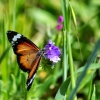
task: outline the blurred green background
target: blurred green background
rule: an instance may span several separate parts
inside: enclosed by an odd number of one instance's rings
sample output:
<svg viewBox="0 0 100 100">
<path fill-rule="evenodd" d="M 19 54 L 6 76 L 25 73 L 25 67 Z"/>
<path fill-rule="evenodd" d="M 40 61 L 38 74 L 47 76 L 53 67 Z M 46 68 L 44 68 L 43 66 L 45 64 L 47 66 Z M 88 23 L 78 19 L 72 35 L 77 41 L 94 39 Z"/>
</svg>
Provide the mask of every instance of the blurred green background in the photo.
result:
<svg viewBox="0 0 100 100">
<path fill-rule="evenodd" d="M 49 69 L 44 66 L 41 63 L 38 70 L 37 75 L 29 92 L 26 91 L 26 84 L 27 74 L 22 72 L 19 68 L 17 63 L 16 58 L 11 48 L 8 52 L 8 48 L 10 45 L 7 38 L 6 33 L 9 30 L 13 30 L 18 32 L 22 34 L 31 40 L 41 49 L 42 49 L 49 39 L 53 40 L 57 46 L 59 46 L 63 55 L 62 36 L 62 30 L 57 32 L 55 27 L 56 27 L 59 15 L 62 15 L 62 9 L 61 0 L 0 0 L 0 57 L 3 57 L 0 60 L 0 100 L 53 100 L 58 89 L 61 84 L 63 79 L 62 78 L 63 71 L 62 64 L 62 59 L 59 63 L 55 64 L 54 68 L 53 69 Z M 73 17 L 71 20 L 71 28 L 72 36 L 71 34 L 72 40 L 72 49 L 74 64 L 75 70 L 76 70 L 85 64 L 90 54 L 91 53 L 96 42 L 100 36 L 100 0 L 71 0 L 71 4 L 73 8 L 74 12 L 76 16 L 77 30 L 75 27 L 73 21 Z M 91 77 L 86 77 L 87 81 L 85 79 L 84 82 L 80 88 L 77 95 L 79 100 L 87 100 L 87 90 L 90 83 L 87 83 L 90 81 Z M 96 88 L 96 93 L 98 100 L 99 100 L 100 96 L 100 70 L 96 70 L 95 69 L 96 73 L 93 73 L 93 84 L 95 84 Z M 69 70 L 68 73 L 69 75 Z"/>
</svg>

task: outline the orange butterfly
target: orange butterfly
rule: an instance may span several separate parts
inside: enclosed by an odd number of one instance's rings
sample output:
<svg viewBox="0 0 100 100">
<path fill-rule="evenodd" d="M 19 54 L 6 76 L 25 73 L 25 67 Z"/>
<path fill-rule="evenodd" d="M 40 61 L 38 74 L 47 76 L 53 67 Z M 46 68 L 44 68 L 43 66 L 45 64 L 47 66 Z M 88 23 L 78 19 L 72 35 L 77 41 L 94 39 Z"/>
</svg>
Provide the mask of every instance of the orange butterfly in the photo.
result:
<svg viewBox="0 0 100 100">
<path fill-rule="evenodd" d="M 41 57 L 43 54 L 43 50 L 39 50 L 39 48 L 32 42 L 28 39 L 22 35 L 16 32 L 12 31 L 8 31 L 7 33 L 8 39 L 10 42 L 13 48 L 14 53 L 17 55 L 17 61 L 21 70 L 25 71 L 23 72 L 27 72 L 29 73 L 28 78 L 26 83 L 27 85 L 27 90 L 29 90 L 35 77 L 38 66 L 41 59 Z"/>
</svg>

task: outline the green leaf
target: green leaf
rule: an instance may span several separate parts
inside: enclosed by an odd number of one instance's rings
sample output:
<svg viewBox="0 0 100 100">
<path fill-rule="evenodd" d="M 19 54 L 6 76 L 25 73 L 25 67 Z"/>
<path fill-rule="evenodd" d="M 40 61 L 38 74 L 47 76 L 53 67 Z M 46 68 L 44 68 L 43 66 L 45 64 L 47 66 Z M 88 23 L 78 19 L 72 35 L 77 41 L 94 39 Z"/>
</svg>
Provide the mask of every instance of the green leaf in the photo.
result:
<svg viewBox="0 0 100 100">
<path fill-rule="evenodd" d="M 76 17 L 73 9 L 70 3 L 69 4 L 69 5 L 72 16 L 75 27 L 76 28 L 77 28 L 76 19 Z"/>
<path fill-rule="evenodd" d="M 87 100 L 91 100 L 91 96 L 92 90 L 92 83 L 93 75 L 92 78 L 90 82 L 88 83 L 90 84 L 89 87 L 88 98 Z"/>
<path fill-rule="evenodd" d="M 74 96 L 76 93 L 79 86 L 85 75 L 87 71 L 90 66 L 90 65 L 93 61 L 97 55 L 97 53 L 100 47 L 100 39 L 99 39 L 96 44 L 93 51 L 90 56 L 89 59 L 86 64 L 84 69 L 82 73 L 78 79 L 76 85 L 76 86 L 71 93 L 71 95 L 70 95 L 68 100 L 73 100 Z"/>
<path fill-rule="evenodd" d="M 68 78 L 67 79 L 60 87 L 56 95 L 54 100 L 64 100 L 65 98 L 66 91 L 68 88 L 70 81 L 70 77 Z"/>
<path fill-rule="evenodd" d="M 66 81 L 63 83 L 62 84 L 59 89 L 56 95 L 54 100 L 64 100 L 65 99 L 65 95 L 69 85 L 70 81 L 70 77 L 68 77 Z M 91 64 L 88 70 L 95 70 L 100 68 L 100 63 L 95 63 Z M 85 82 L 85 84 L 83 84 L 84 86 L 87 82 L 87 80 L 88 80 L 92 77 L 90 76 L 94 74 L 94 71 L 93 73 L 87 74 L 84 81 L 83 79 L 84 82 L 83 83 Z M 84 65 L 83 67 L 79 68 L 75 73 L 75 75 L 79 74 L 79 73 L 83 72 L 83 71 L 85 67 Z M 83 86 L 80 86 L 81 89 Z M 91 77 L 88 77 L 89 76 Z M 85 81 L 86 79 L 86 82 Z"/>
<path fill-rule="evenodd" d="M 13 84 L 12 85 L 8 87 L 10 87 L 10 95 L 13 95 L 16 91 L 17 90 L 16 85 L 16 80 L 13 74 L 11 74 L 11 81 L 9 81 Z"/>
<path fill-rule="evenodd" d="M 92 95 L 91 100 L 96 100 L 96 96 L 95 92 L 96 94 L 95 84 L 93 87 L 93 91 Z"/>
<path fill-rule="evenodd" d="M 7 47 L 5 51 L 3 53 L 0 58 L 0 64 L 8 52 L 10 48 L 10 47 L 11 46 Z"/>
</svg>

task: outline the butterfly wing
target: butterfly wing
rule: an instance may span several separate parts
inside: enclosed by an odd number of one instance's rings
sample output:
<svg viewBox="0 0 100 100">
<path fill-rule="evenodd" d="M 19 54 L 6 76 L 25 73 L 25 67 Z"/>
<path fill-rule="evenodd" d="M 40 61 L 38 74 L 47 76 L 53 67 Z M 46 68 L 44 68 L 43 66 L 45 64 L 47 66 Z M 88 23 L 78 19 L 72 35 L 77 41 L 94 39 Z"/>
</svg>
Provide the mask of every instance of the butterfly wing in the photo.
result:
<svg viewBox="0 0 100 100">
<path fill-rule="evenodd" d="M 39 63 L 41 59 L 41 54 L 39 57 L 38 55 L 34 61 L 33 61 L 31 65 L 32 67 L 32 69 L 29 74 L 28 77 L 26 84 L 27 84 L 27 90 L 29 90 L 36 75 L 36 73 Z"/>
<path fill-rule="evenodd" d="M 19 65 L 19 66 L 22 70 L 26 72 L 27 70 L 29 73 L 28 78 L 27 80 L 27 84 L 26 82 L 27 86 L 27 90 L 29 90 L 31 86 L 33 81 L 36 74 L 37 69 L 41 58 L 41 56 L 42 55 L 38 54 L 39 50 L 37 46 L 32 42 L 28 39 L 22 35 L 17 33 L 17 32 L 12 31 L 8 31 L 7 33 L 8 39 L 10 42 L 13 48 L 14 53 L 17 55 L 17 61 Z"/>
<path fill-rule="evenodd" d="M 22 35 L 17 33 L 17 32 L 12 31 L 8 31 L 7 33 L 8 39 L 10 42 L 13 48 L 14 53 L 17 55 L 17 61 L 19 65 L 19 66 L 22 70 L 26 72 L 27 71 L 29 71 L 30 72 L 33 66 L 31 66 L 32 62 L 36 59 L 36 56 L 39 50 L 37 46 L 32 42 L 28 39 Z"/>
</svg>

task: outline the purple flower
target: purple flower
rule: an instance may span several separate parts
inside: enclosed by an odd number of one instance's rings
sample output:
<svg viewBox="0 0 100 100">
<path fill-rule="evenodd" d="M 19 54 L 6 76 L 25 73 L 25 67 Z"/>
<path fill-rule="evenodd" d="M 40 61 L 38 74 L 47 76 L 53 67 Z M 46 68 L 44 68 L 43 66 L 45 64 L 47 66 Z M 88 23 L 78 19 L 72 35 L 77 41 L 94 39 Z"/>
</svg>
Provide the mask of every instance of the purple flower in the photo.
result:
<svg viewBox="0 0 100 100">
<path fill-rule="evenodd" d="M 58 19 L 58 24 L 62 23 L 64 20 L 63 16 L 61 14 Z"/>
<path fill-rule="evenodd" d="M 56 26 L 56 30 L 58 31 L 62 29 L 63 28 L 63 24 L 60 24 Z"/>
<path fill-rule="evenodd" d="M 45 57 L 49 59 L 51 59 L 49 60 L 55 63 L 59 61 L 60 60 L 59 56 L 61 55 L 60 49 L 56 46 L 55 47 L 54 43 L 50 40 L 47 45 L 46 45 L 44 49 L 45 51 Z"/>
<path fill-rule="evenodd" d="M 58 23 L 56 27 L 56 30 L 59 31 L 63 28 L 63 24 L 62 23 L 64 20 L 63 16 L 61 14 L 58 19 Z"/>
</svg>

